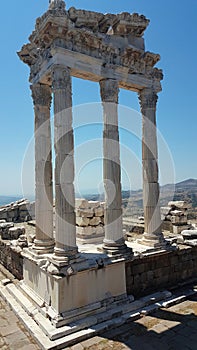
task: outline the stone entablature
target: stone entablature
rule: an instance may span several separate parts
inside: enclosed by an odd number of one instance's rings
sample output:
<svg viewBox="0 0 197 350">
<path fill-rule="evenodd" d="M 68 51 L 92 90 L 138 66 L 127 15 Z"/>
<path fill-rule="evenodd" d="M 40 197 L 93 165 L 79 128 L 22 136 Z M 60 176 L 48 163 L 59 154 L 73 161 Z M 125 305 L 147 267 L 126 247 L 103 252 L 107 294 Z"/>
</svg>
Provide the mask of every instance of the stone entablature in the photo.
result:
<svg viewBox="0 0 197 350">
<path fill-rule="evenodd" d="M 60 7 L 51 6 L 47 12 L 41 17 L 37 19 L 35 29 L 29 38 L 30 42 L 23 46 L 22 50 L 18 53 L 23 62 L 29 65 L 31 69 L 30 80 L 33 83 L 42 80 L 43 83 L 51 84 L 50 77 L 50 71 L 53 64 L 60 64 L 62 61 L 62 55 L 67 55 L 67 62 L 63 62 L 71 68 L 71 75 L 95 81 L 99 81 L 104 78 L 113 78 L 114 74 L 118 79 L 120 87 L 127 89 L 136 89 L 136 92 L 144 87 L 154 86 L 156 92 L 161 90 L 160 81 L 163 77 L 162 70 L 153 67 L 160 59 L 160 55 L 145 51 L 143 35 L 150 21 L 142 15 L 132 14 L 125 12 L 116 15 L 112 14 L 105 14 L 82 10 L 77 10 L 72 6 L 67 12 L 64 8 L 65 4 Z M 90 67 L 93 63 L 94 69 Z"/>
</svg>

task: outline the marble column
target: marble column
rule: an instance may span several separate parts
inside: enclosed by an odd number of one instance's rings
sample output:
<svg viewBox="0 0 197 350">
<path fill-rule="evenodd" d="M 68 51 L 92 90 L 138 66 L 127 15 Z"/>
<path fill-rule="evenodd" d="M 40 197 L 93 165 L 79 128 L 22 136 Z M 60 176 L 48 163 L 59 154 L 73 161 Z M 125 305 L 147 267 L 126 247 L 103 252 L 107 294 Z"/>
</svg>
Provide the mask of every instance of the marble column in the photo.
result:
<svg viewBox="0 0 197 350">
<path fill-rule="evenodd" d="M 54 131 L 55 157 L 55 224 L 56 230 L 54 255 L 53 259 L 60 265 L 66 263 L 75 258 L 78 251 L 76 244 L 76 226 L 75 209 L 74 178 L 74 140 L 72 122 L 72 99 L 71 82 L 70 69 L 58 65 L 53 67 L 52 78 L 52 88 L 54 96 Z"/>
<path fill-rule="evenodd" d="M 157 139 L 156 116 L 156 108 L 158 97 L 154 90 L 146 88 L 139 92 L 139 97 L 141 108 L 143 128 L 142 135 L 142 155 L 143 177 L 143 203 L 144 209 L 145 231 L 141 243 L 154 248 L 161 248 L 165 247 L 166 243 L 163 236 L 161 229 L 161 218 L 159 197 L 160 195 L 160 190 L 158 180 L 158 154 Z"/>
<path fill-rule="evenodd" d="M 51 130 L 50 117 L 51 95 L 51 89 L 49 86 L 42 84 L 35 84 L 31 86 L 35 117 L 35 208 L 36 230 L 36 237 L 32 248 L 35 253 L 40 254 L 51 253 L 54 247 L 53 230 L 53 195 L 52 172 L 51 145 Z"/>
<path fill-rule="evenodd" d="M 122 203 L 121 180 L 120 154 L 118 120 L 118 98 L 119 90 L 117 81 L 112 79 L 105 79 L 100 82 L 100 90 L 103 107 L 103 117 L 104 121 L 103 138 L 103 177 L 105 193 L 105 237 L 103 243 L 103 250 L 112 255 L 128 252 L 123 236 L 122 217 Z"/>
</svg>

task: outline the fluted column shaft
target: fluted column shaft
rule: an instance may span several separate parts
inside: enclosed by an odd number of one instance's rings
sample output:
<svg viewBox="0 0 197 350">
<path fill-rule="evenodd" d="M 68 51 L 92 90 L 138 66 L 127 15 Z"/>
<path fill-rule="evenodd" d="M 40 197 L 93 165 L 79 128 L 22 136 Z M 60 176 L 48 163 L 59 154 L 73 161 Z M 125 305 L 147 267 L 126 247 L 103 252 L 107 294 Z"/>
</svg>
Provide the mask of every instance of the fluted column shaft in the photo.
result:
<svg viewBox="0 0 197 350">
<path fill-rule="evenodd" d="M 55 160 L 55 206 L 56 210 L 55 215 L 55 222 L 56 230 L 54 256 L 55 259 L 61 261 L 66 262 L 77 254 L 76 237 L 75 202 L 74 185 L 74 140 L 72 122 L 72 99 L 71 82 L 70 69 L 59 66 L 55 66 L 53 69 L 52 78 L 52 86 L 54 97 L 54 128 Z"/>
<path fill-rule="evenodd" d="M 165 245 L 165 243 L 161 229 L 161 222 L 160 205 L 159 200 L 160 190 L 158 180 L 158 154 L 157 139 L 156 116 L 156 108 L 158 97 L 154 90 L 146 88 L 139 92 L 139 97 L 141 108 L 143 128 L 142 135 L 142 149 L 143 183 L 143 203 L 144 209 L 145 231 L 143 238 L 144 244 L 150 245 L 154 247 L 159 247 Z"/>
<path fill-rule="evenodd" d="M 103 118 L 104 122 L 103 137 L 103 177 L 105 193 L 105 228 L 104 249 L 108 252 L 112 252 L 115 254 L 126 249 L 125 241 L 123 237 L 122 216 L 122 207 L 121 184 L 120 150 L 119 141 L 118 118 L 118 98 L 119 90 L 117 81 L 112 79 L 106 79 L 101 81 L 100 82 L 100 89 L 103 106 Z"/>
<path fill-rule="evenodd" d="M 53 196 L 52 173 L 51 144 L 50 105 L 51 107 L 51 90 L 49 86 L 42 84 L 35 84 L 31 86 L 34 107 L 35 121 L 35 208 L 36 230 L 36 238 L 34 242 L 33 249 L 38 253 L 43 254 L 52 252 L 54 247 L 53 230 Z"/>
</svg>

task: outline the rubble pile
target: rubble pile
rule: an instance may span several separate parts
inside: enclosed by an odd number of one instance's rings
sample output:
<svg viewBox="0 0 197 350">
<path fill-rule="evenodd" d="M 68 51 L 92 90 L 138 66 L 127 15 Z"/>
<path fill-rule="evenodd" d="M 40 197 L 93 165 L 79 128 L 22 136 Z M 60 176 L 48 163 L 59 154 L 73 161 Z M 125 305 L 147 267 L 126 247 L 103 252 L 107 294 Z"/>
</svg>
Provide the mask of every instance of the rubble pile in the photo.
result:
<svg viewBox="0 0 197 350">
<path fill-rule="evenodd" d="M 23 222 L 36 219 L 35 218 L 35 202 L 30 202 L 30 201 L 26 199 L 22 199 L 15 202 L 9 203 L 11 204 L 5 205 L 0 207 L 0 220 L 6 220 L 6 222 Z"/>
<path fill-rule="evenodd" d="M 0 233 L 1 239 L 6 240 L 17 240 L 21 235 L 25 235 L 25 228 L 23 226 L 19 227 L 14 227 L 14 225 L 13 223 L 5 222 L 1 222 L 4 220 L 1 220 L 0 223 Z"/>
<path fill-rule="evenodd" d="M 190 206 L 189 204 L 184 201 L 170 201 L 167 207 L 161 207 L 161 216 L 163 223 L 162 225 L 164 230 L 167 230 L 175 234 L 179 234 L 184 230 L 189 230 L 191 226 L 188 222 L 187 212 Z"/>
</svg>

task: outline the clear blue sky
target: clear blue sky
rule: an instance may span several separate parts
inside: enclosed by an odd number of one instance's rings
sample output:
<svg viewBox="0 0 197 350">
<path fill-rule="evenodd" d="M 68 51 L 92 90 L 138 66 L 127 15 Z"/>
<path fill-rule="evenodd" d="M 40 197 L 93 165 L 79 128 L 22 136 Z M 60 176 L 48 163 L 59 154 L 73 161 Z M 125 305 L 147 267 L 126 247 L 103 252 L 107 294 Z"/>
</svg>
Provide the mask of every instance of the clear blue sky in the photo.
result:
<svg viewBox="0 0 197 350">
<path fill-rule="evenodd" d="M 164 72 L 163 90 L 159 95 L 159 100 L 157 113 L 158 127 L 159 131 L 167 143 L 174 162 L 176 182 L 189 178 L 197 178 L 197 168 L 196 154 L 197 150 L 197 71 L 196 67 L 197 57 L 196 32 L 197 4 L 195 0 L 167 1 L 155 0 L 133 0 L 111 1 L 69 0 L 66 8 L 73 6 L 77 8 L 87 9 L 106 13 L 109 12 L 116 13 L 125 11 L 141 13 L 151 20 L 150 24 L 145 34 L 146 50 L 161 54 L 161 60 L 158 65 Z M 0 89 L 1 102 L 0 117 L 1 122 L 0 153 L 1 170 L 0 175 L 0 195 L 13 194 L 18 194 L 22 193 L 21 182 L 22 163 L 27 146 L 33 134 L 33 110 L 28 81 L 29 69 L 17 58 L 16 51 L 20 50 L 21 46 L 28 41 L 28 37 L 33 30 L 36 18 L 44 13 L 48 6 L 48 0 L 13 0 L 9 1 L 2 1 L 1 6 L 0 36 L 1 40 L 0 73 L 1 80 Z M 123 188 L 130 186 L 134 188 L 140 187 L 140 142 L 126 131 L 121 133 L 121 151 L 123 163 L 131 163 L 127 166 L 123 166 Z M 97 188 L 101 181 L 101 153 L 97 152 L 97 161 L 91 154 L 86 166 L 76 164 L 77 169 L 81 166 L 83 169 L 79 175 L 79 191 Z M 73 100 L 75 105 L 100 101 L 98 85 L 73 79 Z M 82 128 L 75 133 L 76 146 L 82 151 L 92 149 L 84 142 L 95 138 L 99 139 L 95 149 L 101 151 L 101 125 Z M 138 100 L 136 94 L 126 91 L 120 91 L 120 104 L 139 110 Z M 168 174 L 168 166 L 164 165 L 161 171 L 161 182 L 165 183 L 170 181 Z M 29 169 L 33 172 L 32 159 L 29 160 Z M 30 179 L 30 185 L 27 191 L 31 192 L 32 180 Z M 160 160 L 162 164 L 162 148 L 160 154 Z M 130 159 L 131 148 L 134 153 Z M 131 122 L 128 115 L 128 127 Z"/>
</svg>

